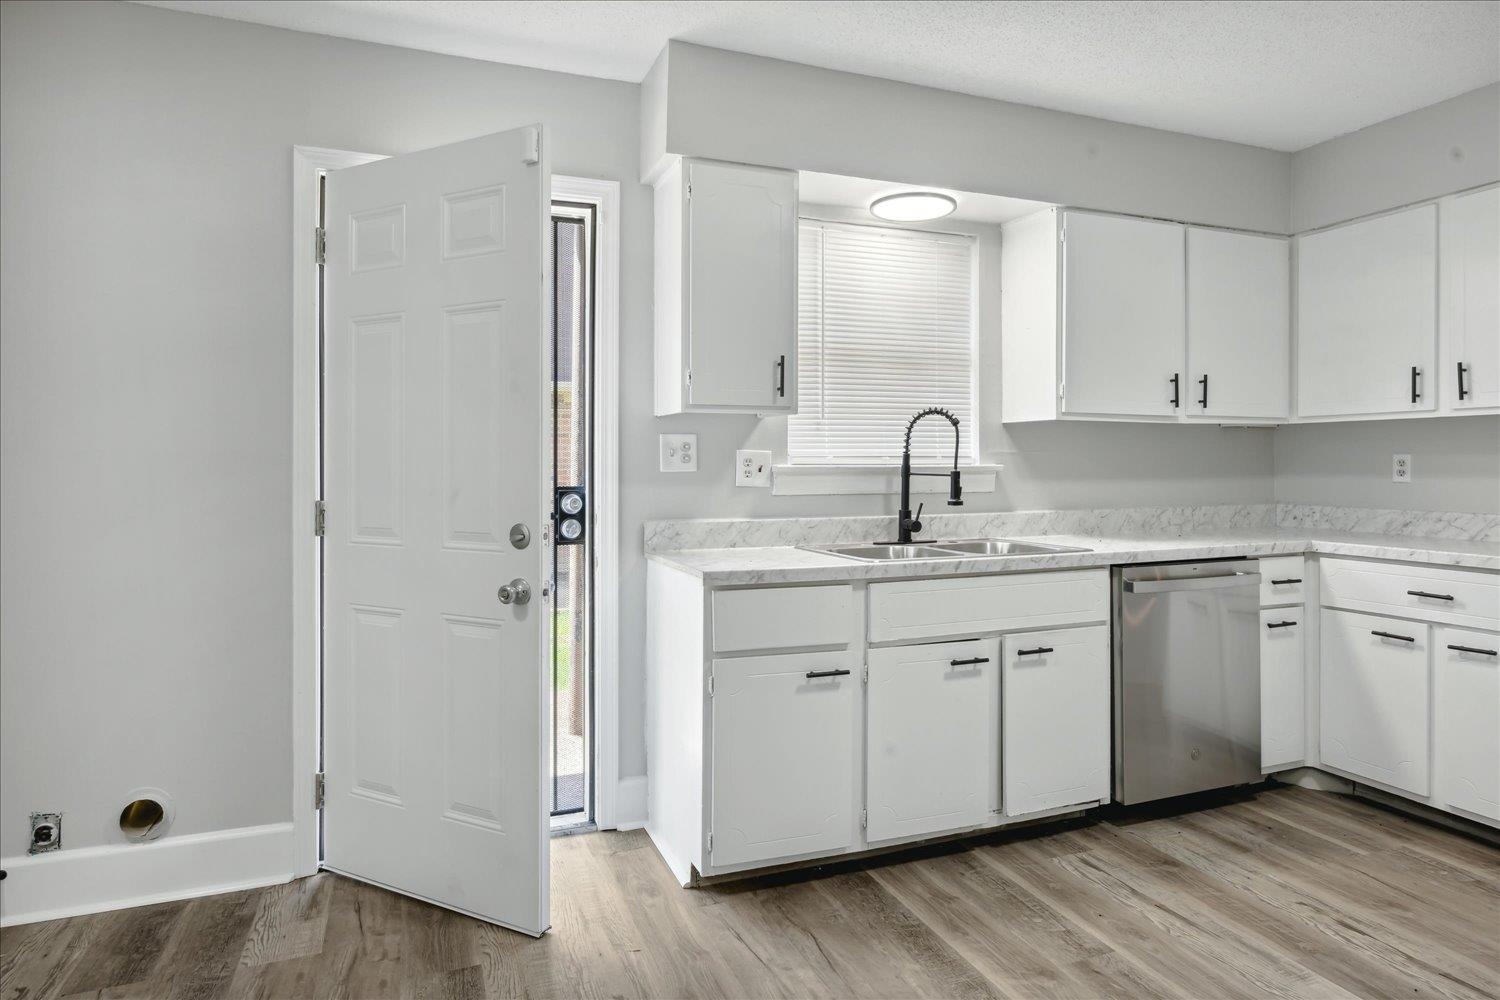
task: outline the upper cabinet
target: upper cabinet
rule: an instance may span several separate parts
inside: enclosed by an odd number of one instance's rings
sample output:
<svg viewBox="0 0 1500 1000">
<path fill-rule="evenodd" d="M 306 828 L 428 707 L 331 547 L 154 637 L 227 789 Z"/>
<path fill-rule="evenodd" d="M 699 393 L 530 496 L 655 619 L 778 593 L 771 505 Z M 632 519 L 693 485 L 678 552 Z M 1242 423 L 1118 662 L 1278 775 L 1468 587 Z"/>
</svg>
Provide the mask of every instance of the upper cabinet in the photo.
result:
<svg viewBox="0 0 1500 1000">
<path fill-rule="evenodd" d="M 794 172 L 687 158 L 673 165 L 657 183 L 655 195 L 656 248 L 655 253 L 656 413 L 711 412 L 787 413 L 795 411 L 798 181 Z"/>
<path fill-rule="evenodd" d="M 1441 413 L 1460 413 L 1500 407 L 1500 188 L 1492 188 L 1443 200 L 1438 206 L 1440 281 L 1439 326 L 1440 364 L 1434 379 Z"/>
<path fill-rule="evenodd" d="M 1281 421 L 1288 417 L 1290 388 L 1289 359 L 1290 292 L 1289 241 L 1283 238 L 1191 227 L 1187 231 L 1186 274 L 1187 327 L 1185 412 L 1190 419 L 1217 421 L 1232 420 Z"/>
<path fill-rule="evenodd" d="M 1297 242 L 1297 412 L 1300 417 L 1337 417 L 1403 414 L 1433 411 L 1436 405 L 1437 259 L 1437 206 L 1427 204 L 1300 237 Z"/>
</svg>

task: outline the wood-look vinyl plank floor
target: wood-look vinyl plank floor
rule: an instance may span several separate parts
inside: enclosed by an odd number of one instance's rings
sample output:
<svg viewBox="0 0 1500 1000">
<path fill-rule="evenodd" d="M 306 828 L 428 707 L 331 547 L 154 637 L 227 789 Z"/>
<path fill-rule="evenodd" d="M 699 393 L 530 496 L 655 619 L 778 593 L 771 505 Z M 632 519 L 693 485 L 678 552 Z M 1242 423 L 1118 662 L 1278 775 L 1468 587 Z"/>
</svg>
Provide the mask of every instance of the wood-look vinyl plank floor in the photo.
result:
<svg viewBox="0 0 1500 1000">
<path fill-rule="evenodd" d="M 1473 1000 L 1500 998 L 1500 850 L 1489 843 L 1361 801 L 1293 788 L 1273 787 L 1200 802 L 1196 811 L 1129 810 L 874 859 L 690 890 L 678 887 L 642 831 L 563 837 L 553 841 L 553 929 L 538 941 L 326 872 L 285 885 L 0 930 L 0 1000 L 73 998 L 287 1000 L 542 998 L 1054 998 L 1391 998 Z"/>
</svg>

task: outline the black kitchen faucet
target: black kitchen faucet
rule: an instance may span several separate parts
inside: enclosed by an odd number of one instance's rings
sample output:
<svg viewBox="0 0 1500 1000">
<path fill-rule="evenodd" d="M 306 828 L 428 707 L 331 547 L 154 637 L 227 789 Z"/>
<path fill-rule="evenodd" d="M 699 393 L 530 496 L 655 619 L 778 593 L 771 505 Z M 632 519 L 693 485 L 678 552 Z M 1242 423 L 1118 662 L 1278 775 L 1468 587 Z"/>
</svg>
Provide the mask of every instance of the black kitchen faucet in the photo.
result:
<svg viewBox="0 0 1500 1000">
<path fill-rule="evenodd" d="M 948 410 L 938 407 L 931 407 L 918 412 L 909 422 L 906 428 L 901 467 L 901 478 L 900 507 L 898 515 L 898 544 L 909 544 L 912 540 L 912 534 L 921 530 L 922 525 L 919 519 L 924 505 L 920 503 L 915 516 L 910 509 L 910 480 L 913 475 L 936 476 L 946 476 L 950 480 L 949 506 L 962 506 L 960 473 L 958 467 L 959 437 L 959 420 Z M 911 437 L 913 429 L 919 420 L 930 415 L 944 416 L 953 426 L 955 438 L 953 469 L 947 473 L 914 473 L 911 468 Z"/>
</svg>

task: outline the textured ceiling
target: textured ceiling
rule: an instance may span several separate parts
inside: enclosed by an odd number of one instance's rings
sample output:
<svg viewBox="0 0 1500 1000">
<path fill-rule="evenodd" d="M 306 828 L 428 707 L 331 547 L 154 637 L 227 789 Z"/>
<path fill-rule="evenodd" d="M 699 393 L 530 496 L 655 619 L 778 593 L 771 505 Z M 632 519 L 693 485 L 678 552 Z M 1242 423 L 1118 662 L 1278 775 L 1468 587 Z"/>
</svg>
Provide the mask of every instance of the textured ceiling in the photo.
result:
<svg viewBox="0 0 1500 1000">
<path fill-rule="evenodd" d="M 1082 114 L 1283 150 L 1295 150 L 1500 80 L 1500 1 L 1459 2 L 1352 2 L 1243 0 L 974 2 L 970 0 L 721 0 L 717 2 L 664 2 L 660 0 L 542 0 L 475 2 L 460 0 L 307 0 L 295 3 L 250 0 L 153 0 L 153 5 L 356 39 L 613 79 L 639 81 L 668 38 Z"/>
</svg>

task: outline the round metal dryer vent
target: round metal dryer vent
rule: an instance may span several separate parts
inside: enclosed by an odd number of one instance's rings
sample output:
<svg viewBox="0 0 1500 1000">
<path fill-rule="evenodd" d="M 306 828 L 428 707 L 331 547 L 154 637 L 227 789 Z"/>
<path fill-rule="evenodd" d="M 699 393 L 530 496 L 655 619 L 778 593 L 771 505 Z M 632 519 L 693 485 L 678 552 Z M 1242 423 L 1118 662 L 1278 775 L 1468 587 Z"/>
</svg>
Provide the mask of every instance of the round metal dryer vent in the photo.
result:
<svg viewBox="0 0 1500 1000">
<path fill-rule="evenodd" d="M 142 788 L 130 793 L 132 797 L 123 807 L 119 816 L 119 829 L 128 840 L 144 842 L 155 840 L 164 834 L 172 821 L 175 811 L 171 797 L 159 789 Z"/>
</svg>

